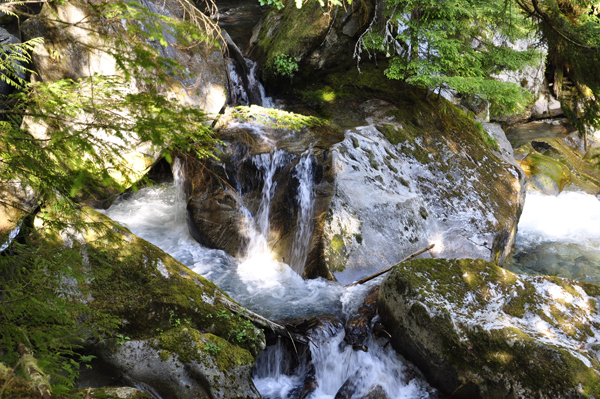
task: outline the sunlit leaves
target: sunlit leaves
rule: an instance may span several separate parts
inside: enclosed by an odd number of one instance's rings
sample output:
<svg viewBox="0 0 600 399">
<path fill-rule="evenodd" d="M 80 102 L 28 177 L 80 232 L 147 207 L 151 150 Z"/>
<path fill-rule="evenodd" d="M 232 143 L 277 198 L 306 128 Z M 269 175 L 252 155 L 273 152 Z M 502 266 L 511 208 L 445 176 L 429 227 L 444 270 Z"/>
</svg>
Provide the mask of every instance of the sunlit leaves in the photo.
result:
<svg viewBox="0 0 600 399">
<path fill-rule="evenodd" d="M 387 0 L 387 35 L 379 35 L 383 40 L 371 40 L 372 43 L 381 43 L 379 50 L 393 56 L 385 73 L 390 79 L 399 79 L 418 86 L 434 89 L 450 89 L 465 94 L 475 94 L 499 105 L 494 111 L 506 113 L 520 108 L 530 100 L 528 91 L 522 89 L 516 90 L 516 85 L 510 83 L 503 90 L 499 89 L 503 84 L 496 81 L 493 75 L 503 71 L 516 71 L 528 65 L 541 62 L 540 51 L 534 48 L 523 51 L 516 51 L 508 45 L 509 41 L 532 36 L 532 26 L 525 22 L 511 3 L 503 0 L 482 1 L 478 0 Z M 398 33 L 392 38 L 389 33 L 394 31 Z M 498 101 L 497 95 L 507 96 Z M 370 37 L 365 35 L 365 42 Z"/>
</svg>

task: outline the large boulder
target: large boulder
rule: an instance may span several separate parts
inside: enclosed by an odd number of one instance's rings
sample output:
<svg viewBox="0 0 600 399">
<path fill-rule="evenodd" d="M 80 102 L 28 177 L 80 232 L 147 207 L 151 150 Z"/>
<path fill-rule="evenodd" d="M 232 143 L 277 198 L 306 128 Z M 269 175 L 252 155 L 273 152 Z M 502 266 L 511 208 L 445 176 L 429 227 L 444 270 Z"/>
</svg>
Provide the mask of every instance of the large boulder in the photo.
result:
<svg viewBox="0 0 600 399">
<path fill-rule="evenodd" d="M 55 232 L 39 218 L 33 223 L 39 231 L 45 231 L 44 244 L 59 249 L 65 245 L 84 252 L 84 272 L 88 278 L 79 282 L 66 278 L 64 288 L 86 302 L 97 316 L 115 318 L 119 325 L 117 338 L 107 338 L 100 342 L 86 342 L 82 344 L 115 369 L 152 387 L 164 397 L 193 398 L 201 397 L 222 398 L 260 398 L 250 378 L 250 371 L 256 356 L 265 346 L 264 334 L 242 315 L 233 313 L 223 304 L 232 302 L 228 296 L 212 283 L 194 272 L 158 248 L 117 225 L 105 216 L 84 207 L 79 216 L 90 226 L 108 226 L 111 232 L 107 235 L 107 230 L 87 228 L 80 232 L 70 231 Z"/>
<path fill-rule="evenodd" d="M 600 370 L 598 337 L 600 337 L 599 311 L 597 304 L 600 288 L 580 282 L 552 277 L 529 277 L 517 275 L 483 260 L 459 259 L 420 259 L 398 265 L 382 283 L 379 295 L 379 312 L 392 336 L 391 342 L 394 348 L 413 361 L 432 384 L 445 394 L 455 398 L 584 398 L 600 396 Z"/>
<path fill-rule="evenodd" d="M 347 283 L 387 267 L 432 243 L 436 243 L 432 257 L 478 257 L 502 264 L 512 249 L 517 224 L 524 200 L 525 176 L 513 157 L 512 149 L 500 127 L 492 124 L 478 125 L 462 111 L 444 100 L 426 100 L 416 92 L 406 91 L 396 95 L 392 102 L 358 99 L 345 100 L 359 120 L 352 122 L 359 125 L 338 135 L 330 129 L 305 129 L 289 131 L 232 120 L 221 128 L 219 138 L 230 144 L 223 149 L 219 162 L 211 161 L 203 165 L 188 164 L 190 229 L 197 240 L 207 246 L 222 249 L 233 255 L 243 255 L 249 240 L 244 223 L 249 213 L 258 222 L 263 212 L 265 194 L 269 193 L 269 225 L 262 231 L 278 259 L 283 259 L 305 277 L 337 278 L 341 283 Z M 299 166 L 310 157 L 312 190 L 311 228 L 300 235 L 310 240 L 303 244 L 307 250 L 305 264 L 297 264 L 293 256 L 301 212 Z"/>
<path fill-rule="evenodd" d="M 376 100 L 366 102 L 361 107 L 368 110 L 370 125 L 345 131 L 345 140 L 331 147 L 335 180 L 335 191 L 324 222 L 321 249 L 326 265 L 340 282 L 347 283 L 392 265 L 434 242 L 435 246 L 428 257 L 466 257 L 481 258 L 502 264 L 512 249 L 518 221 L 525 197 L 525 176 L 514 160 L 502 129 L 496 125 L 486 125 L 490 133 L 467 117 L 464 112 L 444 100 L 427 101 L 415 93 L 405 92 L 402 97 L 398 96 L 392 104 Z"/>
<path fill-rule="evenodd" d="M 180 47 L 176 36 L 165 32 L 165 43 L 132 37 L 129 32 L 140 28 L 127 21 L 116 24 L 109 23 L 95 8 L 97 4 L 83 0 L 60 3 L 46 3 L 39 14 L 28 19 L 21 27 L 24 38 L 44 37 L 44 42 L 31 56 L 37 74 L 32 78 L 45 82 L 53 82 L 64 79 L 91 83 L 93 76 L 125 77 L 123 66 L 128 64 L 128 58 L 134 58 L 134 50 L 124 49 L 122 43 L 118 46 L 119 41 L 143 40 L 158 51 L 161 57 L 176 62 L 187 73 L 186 77 L 167 76 L 165 84 L 157 85 L 145 74 L 137 71 L 132 79 L 123 87 L 114 87 L 115 92 L 135 94 L 157 89 L 159 93 L 184 105 L 205 110 L 208 115 L 216 115 L 225 104 L 227 96 L 227 74 L 220 48 L 209 41 L 189 49 Z M 141 179 L 161 154 L 161 150 L 139 140 L 134 133 L 120 138 L 97 129 L 91 132 L 95 139 L 117 143 L 126 147 L 120 153 L 125 163 L 121 173 L 113 172 L 110 166 L 105 168 L 118 183 L 126 186 Z M 184 13 L 176 0 L 164 2 L 143 1 L 142 5 L 147 11 L 173 18 L 184 18 Z M 25 117 L 24 125 L 36 138 L 47 139 L 52 133 L 52 129 L 45 122 Z M 107 207 L 111 201 L 102 201 L 116 192 L 93 187 L 88 190 L 96 193 L 80 200 L 96 207 Z M 83 89 L 81 95 L 91 97 L 96 95 L 92 89 Z M 85 115 L 80 115 L 81 121 L 88 122 Z M 113 54 L 119 54 L 123 58 L 117 59 Z"/>
</svg>

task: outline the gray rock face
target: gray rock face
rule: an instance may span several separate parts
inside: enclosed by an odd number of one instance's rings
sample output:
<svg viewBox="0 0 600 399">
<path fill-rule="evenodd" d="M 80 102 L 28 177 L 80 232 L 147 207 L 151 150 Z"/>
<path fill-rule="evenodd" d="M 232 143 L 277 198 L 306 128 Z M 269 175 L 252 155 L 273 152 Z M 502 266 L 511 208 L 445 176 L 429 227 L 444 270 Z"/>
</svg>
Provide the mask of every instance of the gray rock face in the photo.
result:
<svg viewBox="0 0 600 399">
<path fill-rule="evenodd" d="M 555 277 L 529 277 L 517 275 L 483 260 L 461 259 L 420 259 L 400 264 L 386 277 L 381 286 L 378 300 L 380 314 L 392 336 L 392 346 L 415 363 L 431 383 L 446 395 L 458 398 L 571 398 L 598 397 L 600 381 L 598 355 L 599 320 L 600 315 L 597 305 L 598 287 Z"/>
<path fill-rule="evenodd" d="M 185 328 L 170 335 L 176 335 L 176 339 L 182 340 L 182 344 L 189 353 L 174 354 L 161 347 L 162 338 L 139 341 L 129 341 L 119 345 L 114 343 L 103 346 L 100 350 L 102 358 L 109 364 L 115 367 L 133 379 L 150 385 L 164 397 L 169 397 L 181 399 L 212 398 L 216 399 L 235 398 L 259 399 L 260 395 L 251 380 L 250 371 L 253 364 L 252 357 L 248 355 L 246 359 L 229 358 L 228 368 L 218 364 L 216 358 L 221 352 L 229 349 L 220 349 L 218 353 L 214 355 L 204 349 L 209 340 L 194 330 Z"/>
<path fill-rule="evenodd" d="M 381 124 L 357 128 L 346 132 L 346 139 L 332 148 L 335 189 L 325 222 L 323 237 L 323 254 L 329 267 L 340 282 L 347 283 L 387 267 L 432 243 L 437 244 L 427 257 L 470 257 L 496 261 L 502 264 L 512 249 L 518 218 L 523 205 L 525 192 L 525 176 L 514 160 L 502 131 L 497 125 L 492 130 L 499 138 L 504 149 L 502 153 L 489 148 L 484 142 L 485 132 L 472 131 L 467 134 L 468 125 L 462 126 L 463 132 L 430 130 L 426 118 L 437 118 L 426 110 L 419 111 L 423 119 L 420 123 L 427 133 L 416 138 L 418 128 L 410 132 L 411 121 L 384 115 L 394 115 L 398 110 L 382 103 L 372 114 L 372 122 Z M 458 109 L 453 117 L 472 123 Z"/>
</svg>

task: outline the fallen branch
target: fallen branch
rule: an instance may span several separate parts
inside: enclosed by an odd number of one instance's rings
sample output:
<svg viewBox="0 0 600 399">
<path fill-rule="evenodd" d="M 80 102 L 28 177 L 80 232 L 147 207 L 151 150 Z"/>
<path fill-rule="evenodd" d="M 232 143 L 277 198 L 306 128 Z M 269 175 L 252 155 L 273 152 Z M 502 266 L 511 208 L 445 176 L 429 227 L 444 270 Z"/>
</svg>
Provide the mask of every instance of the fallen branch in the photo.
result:
<svg viewBox="0 0 600 399">
<path fill-rule="evenodd" d="M 289 337 L 294 341 L 307 345 L 309 341 L 307 338 L 288 330 L 285 326 L 275 323 L 267 319 L 262 316 L 250 311 L 225 297 L 220 296 L 216 298 L 219 303 L 229 310 L 242 316 L 251 321 L 257 326 L 270 329 L 277 334 L 283 337 Z"/>
<path fill-rule="evenodd" d="M 39 391 L 43 399 L 47 399 L 51 398 L 51 388 L 49 382 L 49 377 L 45 375 L 38 365 L 37 361 L 33 356 L 31 352 L 24 344 L 20 343 L 18 346 L 17 351 L 20 356 L 20 361 L 24 371 L 28 378 L 31 382 L 31 386 L 38 391 Z"/>
<path fill-rule="evenodd" d="M 427 247 L 403 259 L 392 266 L 360 280 L 351 284 L 345 286 L 346 288 L 365 283 L 379 276 L 388 272 L 398 265 L 402 263 L 412 259 L 419 255 L 432 249 L 436 244 L 432 244 Z"/>
</svg>

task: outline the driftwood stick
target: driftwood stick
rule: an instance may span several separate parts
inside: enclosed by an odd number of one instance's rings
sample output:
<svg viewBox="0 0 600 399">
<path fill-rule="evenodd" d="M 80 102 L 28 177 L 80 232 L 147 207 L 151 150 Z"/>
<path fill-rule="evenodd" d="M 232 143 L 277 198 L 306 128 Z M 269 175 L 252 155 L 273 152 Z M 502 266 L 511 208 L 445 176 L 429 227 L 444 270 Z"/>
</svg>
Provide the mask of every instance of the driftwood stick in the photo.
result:
<svg viewBox="0 0 600 399">
<path fill-rule="evenodd" d="M 24 344 L 20 343 L 18 346 L 17 351 L 20 356 L 20 361 L 25 373 L 31 382 L 32 387 L 39 391 L 43 399 L 47 399 L 51 398 L 51 388 L 49 382 L 49 377 L 45 375 L 38 365 L 37 360 L 33 357 L 32 353 Z"/>
<path fill-rule="evenodd" d="M 394 265 L 388 268 L 371 275 L 351 284 L 345 286 L 346 288 L 365 283 L 379 276 L 388 272 L 401 263 L 405 262 L 414 258 L 419 255 L 432 249 L 436 244 L 432 244 L 427 247 L 415 253 L 414 253 L 398 262 Z"/>
<path fill-rule="evenodd" d="M 217 301 L 229 310 L 242 316 L 253 322 L 256 325 L 265 328 L 269 328 L 278 335 L 285 337 L 289 337 L 294 341 L 307 345 L 308 343 L 308 339 L 298 334 L 289 331 L 286 327 L 268 320 L 262 316 L 248 310 L 223 296 L 217 297 Z"/>
</svg>

